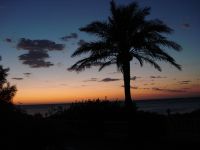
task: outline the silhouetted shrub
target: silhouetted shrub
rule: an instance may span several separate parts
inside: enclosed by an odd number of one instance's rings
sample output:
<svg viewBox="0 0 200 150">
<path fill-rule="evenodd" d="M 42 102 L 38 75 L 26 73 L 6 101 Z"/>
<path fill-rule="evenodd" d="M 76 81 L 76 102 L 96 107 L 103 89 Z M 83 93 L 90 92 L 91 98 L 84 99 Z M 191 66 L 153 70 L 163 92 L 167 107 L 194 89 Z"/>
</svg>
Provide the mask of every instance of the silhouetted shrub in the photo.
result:
<svg viewBox="0 0 200 150">
<path fill-rule="evenodd" d="M 55 113 L 51 113 L 54 115 L 49 116 L 54 118 L 73 119 L 73 120 L 77 119 L 86 120 L 84 119 L 95 120 L 117 120 L 124 119 L 128 117 L 128 115 L 132 115 L 135 114 L 136 110 L 134 109 L 130 112 L 128 112 L 123 104 L 123 102 L 117 101 L 102 101 L 98 99 L 96 100 L 91 100 L 80 102 L 72 103 L 69 108 L 70 109 L 61 109 L 55 110 Z"/>
<path fill-rule="evenodd" d="M 13 98 L 17 90 L 15 86 L 11 86 L 7 80 L 6 78 L 8 75 L 9 68 L 8 70 L 8 68 L 4 69 L 0 64 L 0 114 L 5 113 L 12 112 L 10 111 L 15 111 L 15 108 L 12 102 L 12 98 Z"/>
</svg>

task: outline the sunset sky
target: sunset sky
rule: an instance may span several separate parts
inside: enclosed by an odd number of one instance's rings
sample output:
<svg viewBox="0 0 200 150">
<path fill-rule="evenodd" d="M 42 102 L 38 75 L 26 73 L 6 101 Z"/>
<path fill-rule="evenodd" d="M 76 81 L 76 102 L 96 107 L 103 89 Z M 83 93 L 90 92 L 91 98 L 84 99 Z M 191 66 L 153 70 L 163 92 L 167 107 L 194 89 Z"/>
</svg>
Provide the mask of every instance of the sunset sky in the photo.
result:
<svg viewBox="0 0 200 150">
<path fill-rule="evenodd" d="M 116 66 L 110 66 L 100 72 L 94 67 L 83 72 L 79 73 L 66 71 L 68 68 L 80 58 L 70 58 L 73 52 L 82 42 L 95 40 L 93 36 L 80 32 L 79 28 L 97 20 L 106 20 L 110 14 L 109 7 L 109 0 L 0 0 L 0 53 L 1 59 L 0 64 L 10 68 L 8 80 L 12 84 L 16 85 L 18 90 L 14 100 L 17 104 L 21 103 L 25 104 L 40 103 L 56 103 L 99 98 L 102 99 L 116 99 L 121 100 L 124 96 L 122 74 L 116 70 Z M 140 6 L 151 6 L 151 15 L 146 19 L 160 19 L 176 31 L 168 37 L 180 44 L 183 48 L 182 52 L 177 52 L 166 49 L 182 66 L 183 70 L 179 71 L 168 64 L 161 63 L 163 71 L 159 72 L 146 63 L 142 69 L 136 60 L 131 62 L 131 77 L 137 76 L 131 80 L 132 90 L 131 88 L 133 98 L 137 100 L 160 98 L 200 96 L 200 27 L 200 0 L 138 0 Z M 44 40 L 41 47 L 37 47 L 39 50 L 45 48 L 45 52 L 35 53 L 29 52 L 35 48 L 30 45 L 38 40 Z M 119 4 L 129 4 L 133 0 L 115 0 Z M 31 46 L 27 48 L 27 43 Z"/>
</svg>

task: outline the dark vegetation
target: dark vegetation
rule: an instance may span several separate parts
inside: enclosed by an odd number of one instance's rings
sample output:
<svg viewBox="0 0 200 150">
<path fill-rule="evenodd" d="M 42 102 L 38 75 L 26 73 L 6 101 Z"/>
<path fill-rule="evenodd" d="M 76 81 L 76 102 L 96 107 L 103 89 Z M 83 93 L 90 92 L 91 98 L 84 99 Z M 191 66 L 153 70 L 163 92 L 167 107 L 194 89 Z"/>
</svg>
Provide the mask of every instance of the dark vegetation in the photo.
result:
<svg viewBox="0 0 200 150">
<path fill-rule="evenodd" d="M 1 107 L 9 110 L 0 113 L 1 117 L 1 132 L 0 136 L 1 140 L 1 147 L 4 149 L 21 150 L 25 149 L 34 150 L 57 150 L 72 149 L 83 150 L 81 149 L 89 150 L 95 149 L 99 150 L 106 149 L 135 149 L 150 148 L 159 149 L 182 148 L 186 148 L 190 149 L 195 146 L 199 146 L 200 138 L 200 111 L 198 110 L 188 114 L 160 115 L 159 114 L 127 109 L 118 102 L 101 101 L 97 100 L 98 101 L 90 101 L 72 104 L 70 108 L 66 110 L 62 109 L 55 110 L 55 112 L 52 116 L 44 117 L 39 114 L 32 116 L 27 114 L 22 111 L 16 109 L 14 105 L 12 105 L 12 109 L 9 107 L 4 107 L 1 102 Z"/>
</svg>

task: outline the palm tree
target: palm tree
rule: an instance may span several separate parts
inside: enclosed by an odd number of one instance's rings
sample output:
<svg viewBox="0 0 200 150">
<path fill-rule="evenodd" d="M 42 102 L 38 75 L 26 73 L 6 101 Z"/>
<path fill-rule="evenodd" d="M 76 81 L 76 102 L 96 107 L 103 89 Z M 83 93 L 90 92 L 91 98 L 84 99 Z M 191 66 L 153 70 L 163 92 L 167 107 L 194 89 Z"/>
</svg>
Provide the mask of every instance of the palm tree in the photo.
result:
<svg viewBox="0 0 200 150">
<path fill-rule="evenodd" d="M 140 8 L 136 2 L 132 2 L 132 3 L 126 6 L 116 6 L 115 1 L 110 1 L 111 9 L 111 16 L 109 16 L 107 21 L 95 21 L 84 27 L 79 30 L 96 36 L 97 41 L 83 43 L 72 55 L 72 57 L 78 56 L 84 54 L 88 56 L 78 61 L 67 70 L 81 71 L 92 66 L 100 66 L 99 71 L 108 66 L 114 64 L 116 64 L 118 71 L 122 72 L 124 81 L 125 97 L 125 102 L 126 106 L 130 106 L 133 104 L 131 96 L 130 87 L 130 62 L 134 59 L 138 60 L 141 66 L 143 66 L 144 62 L 150 64 L 158 70 L 161 71 L 161 68 L 158 64 L 159 61 L 163 61 L 169 63 L 174 66 L 181 71 L 181 66 L 168 54 L 166 52 L 165 47 L 178 51 L 182 49 L 180 45 L 168 39 L 161 34 L 170 34 L 173 30 L 166 25 L 161 21 L 157 19 L 153 20 L 147 20 L 146 18 L 150 13 L 150 7 Z"/>
</svg>

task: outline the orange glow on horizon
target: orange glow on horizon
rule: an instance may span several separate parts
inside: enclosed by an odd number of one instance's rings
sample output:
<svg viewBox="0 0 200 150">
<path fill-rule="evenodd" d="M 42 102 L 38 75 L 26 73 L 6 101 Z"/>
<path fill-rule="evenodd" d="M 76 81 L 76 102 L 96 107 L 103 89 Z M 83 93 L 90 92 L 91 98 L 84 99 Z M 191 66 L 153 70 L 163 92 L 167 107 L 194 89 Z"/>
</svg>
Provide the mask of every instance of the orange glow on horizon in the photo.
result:
<svg viewBox="0 0 200 150">
<path fill-rule="evenodd" d="M 115 89 L 108 87 L 102 88 L 99 87 L 95 88 L 79 88 L 81 89 L 75 88 L 74 89 L 64 88 L 57 89 L 51 88 L 41 89 L 39 90 L 29 89 L 21 91 L 18 91 L 16 96 L 14 99 L 14 103 L 17 104 L 21 103 L 24 104 L 37 104 L 58 103 L 63 103 L 79 101 L 91 99 L 91 100 L 98 99 L 104 100 L 106 96 L 107 101 L 108 100 L 123 100 L 124 98 L 124 92 L 123 88 L 115 88 Z M 153 99 L 171 98 L 176 97 L 187 97 L 198 96 L 199 91 L 198 87 L 193 87 L 190 91 L 189 93 L 185 92 L 175 93 L 177 92 L 168 93 L 170 92 L 157 91 L 150 89 L 149 90 L 145 89 L 131 89 L 132 96 L 134 100 Z"/>
</svg>

